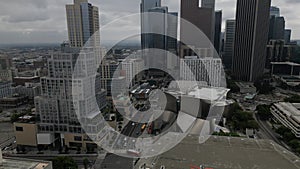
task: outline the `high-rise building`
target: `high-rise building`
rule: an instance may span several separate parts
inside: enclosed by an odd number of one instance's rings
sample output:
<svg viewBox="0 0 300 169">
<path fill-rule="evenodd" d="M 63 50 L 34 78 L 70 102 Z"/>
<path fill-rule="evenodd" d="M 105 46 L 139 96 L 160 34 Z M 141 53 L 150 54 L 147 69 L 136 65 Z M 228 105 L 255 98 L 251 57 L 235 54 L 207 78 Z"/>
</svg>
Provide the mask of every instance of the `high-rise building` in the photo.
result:
<svg viewBox="0 0 300 169">
<path fill-rule="evenodd" d="M 206 8 L 216 9 L 215 8 L 215 0 L 201 0 L 201 7 Z"/>
<path fill-rule="evenodd" d="M 276 17 L 280 17 L 280 9 L 278 7 L 272 6 L 270 8 L 270 17 L 275 16 Z"/>
<path fill-rule="evenodd" d="M 174 70 L 179 70 L 174 68 L 179 66 L 179 64 L 178 59 L 173 56 L 174 53 L 177 57 L 178 49 L 178 42 L 177 38 L 178 26 L 178 13 L 174 12 L 169 12 L 168 19 L 168 35 L 167 39 L 168 43 L 167 45 L 169 54 L 167 54 L 167 69 Z"/>
<path fill-rule="evenodd" d="M 194 25 L 202 31 L 211 41 L 213 44 L 214 38 L 214 24 L 215 26 L 214 17 L 215 13 L 214 8 L 212 8 L 211 9 L 213 0 L 208 1 L 203 1 L 203 6 L 199 8 L 199 0 L 181 0 L 181 18 L 182 18 L 188 21 Z M 181 39 L 184 39 L 184 37 L 188 38 L 188 36 L 191 36 L 189 30 L 187 25 L 181 24 Z M 187 44 L 190 45 L 197 45 L 195 44 Z"/>
<path fill-rule="evenodd" d="M 218 54 L 220 54 L 221 46 L 221 37 L 222 21 L 222 11 L 216 11 L 215 14 L 215 28 L 214 33 L 215 31 L 214 40 L 214 46 Z"/>
<path fill-rule="evenodd" d="M 266 49 L 268 38 L 269 19 L 271 0 L 237 0 L 236 25 L 236 29 L 234 49 L 234 53 L 232 69 L 233 76 L 238 80 L 247 81 L 255 81 L 261 77 L 264 73 Z"/>
<path fill-rule="evenodd" d="M 35 97 L 35 106 L 37 114 L 39 118 L 38 125 L 39 132 L 38 137 L 38 141 L 45 141 L 50 144 L 56 139 L 60 140 L 62 144 L 65 144 L 70 147 L 76 147 L 80 145 L 73 141 L 72 142 L 73 137 L 82 137 L 81 142 L 85 134 L 79 121 L 79 113 L 77 115 L 75 110 L 79 110 L 80 112 L 86 114 L 80 114 L 80 116 L 86 116 L 90 113 L 94 113 L 94 108 L 91 104 L 91 98 L 87 99 L 86 97 L 91 97 L 95 96 L 97 98 L 98 104 L 100 110 L 106 106 L 105 98 L 106 92 L 101 90 L 99 76 L 93 73 L 95 69 L 94 57 L 90 57 L 95 53 L 92 51 L 87 51 L 80 54 L 81 58 L 79 61 L 79 54 L 71 53 L 54 53 L 48 61 L 48 76 L 41 78 L 41 96 Z M 80 79 L 73 79 L 74 73 L 82 73 L 90 76 Z M 75 66 L 76 60 L 81 67 L 82 72 L 75 72 Z M 81 95 L 75 95 L 72 91 L 74 89 Z M 46 138 L 43 136 L 47 135 Z M 91 88 L 86 88 L 88 86 Z"/>
<path fill-rule="evenodd" d="M 272 16 L 270 17 L 269 34 L 269 38 L 267 39 L 272 40 L 280 40 L 284 39 L 285 27 L 285 21 L 284 17 L 280 17 Z"/>
<path fill-rule="evenodd" d="M 150 15 L 146 13 L 150 11 L 149 10 L 157 7 L 161 7 L 161 0 L 142 0 L 140 5 L 141 19 L 141 43 L 142 49 L 144 49 L 148 47 L 149 38 L 150 38 L 148 34 L 146 33 L 150 32 L 150 24 L 156 21 L 151 21 L 149 17 L 150 17 Z"/>
<path fill-rule="evenodd" d="M 176 12 L 169 12 L 168 19 L 167 18 L 168 25 L 167 29 L 168 33 L 171 37 L 166 37 L 169 39 L 167 39 L 168 43 L 167 42 L 168 51 L 177 53 L 177 46 L 178 48 L 177 39 L 178 23 L 178 13 Z M 174 38 L 170 38 L 172 37 L 176 37 Z"/>
<path fill-rule="evenodd" d="M 99 15 L 98 8 L 87 2 L 89 1 L 86 0 L 74 0 L 74 4 L 70 4 L 66 5 L 66 11 L 68 30 L 69 42 L 70 40 L 71 47 L 79 47 L 79 48 L 84 46 L 86 42 L 92 42 L 88 40 L 93 36 L 93 42 L 96 44 L 100 44 L 99 25 Z M 89 44 L 92 45 L 94 44 Z"/>
<path fill-rule="evenodd" d="M 291 39 L 291 31 L 292 33 L 291 29 L 285 29 L 284 37 L 285 43 L 290 43 Z"/>
<path fill-rule="evenodd" d="M 236 22 L 235 20 L 226 20 L 225 37 L 224 41 L 225 41 L 224 47 L 223 62 L 225 66 L 226 69 L 231 69 L 232 65 L 232 61 L 234 49 L 235 32 L 235 28 Z"/>
</svg>

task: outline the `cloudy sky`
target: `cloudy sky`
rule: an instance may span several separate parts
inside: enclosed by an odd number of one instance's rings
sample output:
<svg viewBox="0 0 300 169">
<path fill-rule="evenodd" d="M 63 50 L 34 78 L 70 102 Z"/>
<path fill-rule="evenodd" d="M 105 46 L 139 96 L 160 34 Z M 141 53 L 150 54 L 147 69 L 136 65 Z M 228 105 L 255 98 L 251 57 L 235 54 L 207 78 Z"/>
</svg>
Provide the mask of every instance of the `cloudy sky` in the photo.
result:
<svg viewBox="0 0 300 169">
<path fill-rule="evenodd" d="M 0 0 L 2 2 L 0 8 L 0 44 L 31 43 L 59 43 L 67 39 L 65 5 L 74 1 L 72 0 Z M 139 12 L 139 6 L 140 0 L 88 0 L 94 5 L 100 7 L 100 20 L 102 26 L 114 20 L 126 15 Z M 293 30 L 292 37 L 294 39 L 300 39 L 300 14 L 300 0 L 272 0 L 272 5 L 277 6 L 281 9 L 281 15 L 285 17 L 286 21 L 286 27 Z M 216 8 L 223 11 L 223 18 L 224 20 L 236 17 L 235 16 L 236 0 L 216 0 Z M 179 11 L 179 4 L 180 0 L 162 0 L 164 4 L 168 6 L 170 11 Z"/>
</svg>

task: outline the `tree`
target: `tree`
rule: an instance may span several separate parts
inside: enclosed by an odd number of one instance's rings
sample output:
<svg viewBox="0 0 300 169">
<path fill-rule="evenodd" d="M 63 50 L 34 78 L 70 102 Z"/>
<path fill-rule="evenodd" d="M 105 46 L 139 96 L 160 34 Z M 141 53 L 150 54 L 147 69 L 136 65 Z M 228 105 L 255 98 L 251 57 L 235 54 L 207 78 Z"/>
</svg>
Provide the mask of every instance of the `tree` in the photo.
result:
<svg viewBox="0 0 300 169">
<path fill-rule="evenodd" d="M 63 150 L 64 149 L 60 146 L 58 150 L 60 154 L 61 154 Z"/>
<path fill-rule="evenodd" d="M 22 146 L 21 149 L 22 153 L 25 153 L 26 151 L 26 150 L 25 146 Z"/>
<path fill-rule="evenodd" d="M 299 140 L 295 139 L 294 139 L 290 141 L 289 140 L 288 145 L 293 149 L 295 149 L 300 148 L 300 145 Z"/>
<path fill-rule="evenodd" d="M 11 115 L 11 123 L 13 123 L 17 121 L 20 116 L 18 115 L 20 114 L 15 114 L 15 113 Z"/>
<path fill-rule="evenodd" d="M 78 167 L 75 161 L 70 157 L 62 156 L 58 156 L 60 157 L 57 157 L 52 160 L 53 164 L 53 168 L 56 169 L 78 169 Z"/>
<path fill-rule="evenodd" d="M 263 80 L 259 80 L 255 82 L 254 85 L 261 94 L 268 94 L 272 92 L 275 88 L 274 87 L 270 85 L 270 83 Z"/>
<path fill-rule="evenodd" d="M 80 154 L 81 150 L 81 147 L 78 146 L 77 149 L 77 154 Z"/>
<path fill-rule="evenodd" d="M 65 153 L 66 155 L 69 151 L 69 147 L 67 146 L 65 146 Z"/>
<path fill-rule="evenodd" d="M 87 169 L 90 162 L 88 162 L 90 161 L 86 158 L 85 157 L 83 161 L 84 169 Z"/>
<path fill-rule="evenodd" d="M 284 135 L 284 133 L 288 132 L 291 130 L 283 126 L 282 126 L 280 127 L 277 129 L 276 128 L 276 132 L 282 136 Z"/>
<path fill-rule="evenodd" d="M 298 95 L 292 95 L 291 97 L 287 98 L 284 99 L 285 102 L 296 103 L 300 103 L 300 96 Z"/>
<path fill-rule="evenodd" d="M 258 116 L 259 114 L 260 119 L 265 120 L 267 120 L 271 118 L 272 116 L 270 109 L 272 107 L 269 105 L 259 105 L 259 107 L 258 105 L 256 109 L 258 112 Z"/>
<path fill-rule="evenodd" d="M 41 153 L 42 149 L 43 151 L 43 146 L 42 145 L 38 145 L 37 147 L 38 151 L 38 153 Z"/>
</svg>

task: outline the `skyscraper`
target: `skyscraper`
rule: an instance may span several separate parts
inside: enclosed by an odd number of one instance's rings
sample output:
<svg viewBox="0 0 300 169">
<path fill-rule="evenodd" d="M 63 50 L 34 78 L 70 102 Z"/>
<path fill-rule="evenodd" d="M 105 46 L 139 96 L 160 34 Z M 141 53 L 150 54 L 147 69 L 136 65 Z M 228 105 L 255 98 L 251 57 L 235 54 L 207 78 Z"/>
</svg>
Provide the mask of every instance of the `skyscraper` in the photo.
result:
<svg viewBox="0 0 300 169">
<path fill-rule="evenodd" d="M 95 34 L 94 39 L 95 43 L 99 43 L 100 45 L 100 37 L 99 32 L 97 32 L 99 29 L 99 17 L 98 8 L 87 2 L 89 1 L 86 0 L 74 0 L 74 4 L 70 4 L 66 5 L 66 11 L 68 30 L 69 42 L 70 40 L 71 47 L 83 47 L 88 40 Z"/>
<path fill-rule="evenodd" d="M 203 3 L 204 7 L 199 7 L 199 0 L 181 0 L 181 18 L 185 19 L 193 24 L 198 28 L 209 38 L 213 44 L 214 40 L 214 10 L 215 9 L 211 8 L 214 1 L 213 0 L 207 1 L 209 0 L 203 1 Z M 183 36 L 189 36 L 189 31 L 185 24 L 181 24 L 181 39 L 183 39 Z"/>
<path fill-rule="evenodd" d="M 285 29 L 284 37 L 285 43 L 290 43 L 291 39 L 291 31 L 292 33 L 291 29 Z"/>
<path fill-rule="evenodd" d="M 168 19 L 167 18 L 168 25 L 167 32 L 168 30 L 168 35 L 170 35 L 175 38 L 168 37 L 167 41 L 168 41 L 167 47 L 168 45 L 168 51 L 175 52 L 176 54 L 177 50 L 177 39 L 178 23 L 178 13 L 176 12 L 169 12 Z"/>
<path fill-rule="evenodd" d="M 232 61 L 234 48 L 235 30 L 235 26 L 236 22 L 235 20 L 226 20 L 225 37 L 224 54 L 222 59 L 226 69 L 231 69 L 232 65 Z"/>
<path fill-rule="evenodd" d="M 215 8 L 215 0 L 201 0 L 201 7 L 206 8 L 216 9 Z"/>
<path fill-rule="evenodd" d="M 265 58 L 268 35 L 270 8 L 271 0 L 237 0 L 236 25 L 235 42 L 234 49 L 234 53 L 232 69 L 233 76 L 238 80 L 247 81 L 255 81 L 263 75 L 265 63 Z"/>
<path fill-rule="evenodd" d="M 150 23 L 155 21 L 151 21 L 149 17 L 149 16 L 151 16 L 146 13 L 149 12 L 150 9 L 157 7 L 161 7 L 161 0 L 142 0 L 140 5 L 141 19 L 141 43 L 142 49 L 143 49 L 147 48 L 150 36 L 147 34 L 150 30 L 148 29 L 150 28 L 149 24 L 152 24 Z"/>
<path fill-rule="evenodd" d="M 218 54 L 220 53 L 221 45 L 221 37 L 222 21 L 222 11 L 216 11 L 215 14 L 215 27 L 214 34 L 215 32 L 214 39 L 214 46 Z"/>
<path fill-rule="evenodd" d="M 278 7 L 272 6 L 270 8 L 270 17 L 275 16 L 275 17 L 279 17 L 280 15 L 280 9 Z"/>
<path fill-rule="evenodd" d="M 270 19 L 269 32 L 268 41 L 273 40 L 282 40 L 284 39 L 285 27 L 285 21 L 284 17 L 280 16 L 280 9 L 277 7 L 271 6 L 270 11 Z"/>
</svg>

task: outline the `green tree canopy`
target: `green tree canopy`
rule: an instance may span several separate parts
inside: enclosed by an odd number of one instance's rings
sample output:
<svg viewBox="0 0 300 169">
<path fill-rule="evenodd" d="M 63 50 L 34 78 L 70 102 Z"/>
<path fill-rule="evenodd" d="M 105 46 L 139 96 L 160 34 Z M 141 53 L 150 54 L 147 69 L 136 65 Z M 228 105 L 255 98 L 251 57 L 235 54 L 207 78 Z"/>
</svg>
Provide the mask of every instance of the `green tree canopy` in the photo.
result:
<svg viewBox="0 0 300 169">
<path fill-rule="evenodd" d="M 60 157 L 57 157 L 52 160 L 53 164 L 53 168 L 56 169 L 78 169 L 78 166 L 74 160 L 70 157 L 62 156 L 58 156 Z"/>
</svg>

